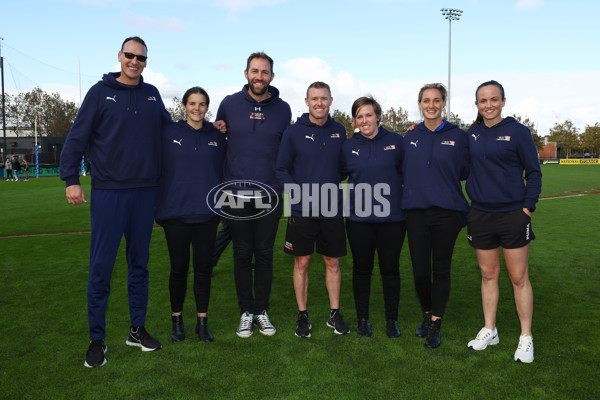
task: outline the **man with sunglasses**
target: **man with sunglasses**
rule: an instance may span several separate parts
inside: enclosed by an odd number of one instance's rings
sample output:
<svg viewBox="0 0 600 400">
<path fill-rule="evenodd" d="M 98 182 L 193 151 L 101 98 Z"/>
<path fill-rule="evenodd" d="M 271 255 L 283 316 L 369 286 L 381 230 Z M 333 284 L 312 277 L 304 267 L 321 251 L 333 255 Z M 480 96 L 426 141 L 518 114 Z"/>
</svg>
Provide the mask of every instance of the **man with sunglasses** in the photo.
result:
<svg viewBox="0 0 600 400">
<path fill-rule="evenodd" d="M 121 238 L 125 235 L 128 270 L 128 292 L 131 326 L 126 345 L 140 347 L 144 352 L 161 349 L 161 344 L 147 333 L 144 328 L 148 296 L 148 271 L 149 247 L 153 224 L 155 196 L 161 169 L 160 134 L 162 125 L 171 121 L 157 89 L 143 81 L 142 74 L 147 62 L 147 46 L 140 37 L 131 37 L 124 40 L 118 55 L 121 71 L 107 74 L 88 91 L 66 141 L 60 159 L 60 178 L 66 181 L 66 196 L 69 204 L 79 204 L 88 202 L 79 181 L 79 170 L 82 157 L 87 149 L 93 173 L 90 210 L 91 220 L 91 234 L 88 291 L 87 295 L 90 342 L 84 365 L 90 368 L 104 365 L 107 348 L 105 344 L 105 315 L 110 289 L 111 276 Z"/>
</svg>

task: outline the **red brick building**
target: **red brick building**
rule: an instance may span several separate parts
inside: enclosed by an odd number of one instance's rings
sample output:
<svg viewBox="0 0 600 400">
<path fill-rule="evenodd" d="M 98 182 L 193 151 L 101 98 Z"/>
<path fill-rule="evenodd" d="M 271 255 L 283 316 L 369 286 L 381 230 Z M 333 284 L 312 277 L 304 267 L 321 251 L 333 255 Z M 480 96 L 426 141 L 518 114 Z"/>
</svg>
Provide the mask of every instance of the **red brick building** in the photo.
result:
<svg viewBox="0 0 600 400">
<path fill-rule="evenodd" d="M 548 142 L 546 137 L 545 139 L 545 143 L 541 151 L 538 151 L 539 157 L 541 160 L 548 159 L 556 159 L 557 157 L 557 146 L 556 142 Z"/>
</svg>

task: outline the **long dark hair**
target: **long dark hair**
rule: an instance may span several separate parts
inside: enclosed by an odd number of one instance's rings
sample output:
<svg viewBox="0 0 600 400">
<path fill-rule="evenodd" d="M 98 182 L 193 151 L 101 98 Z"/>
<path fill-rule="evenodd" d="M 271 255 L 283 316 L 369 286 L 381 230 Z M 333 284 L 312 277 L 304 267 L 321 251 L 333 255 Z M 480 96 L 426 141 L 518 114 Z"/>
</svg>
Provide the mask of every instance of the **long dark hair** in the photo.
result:
<svg viewBox="0 0 600 400">
<path fill-rule="evenodd" d="M 498 87 L 501 93 L 501 100 L 503 101 L 505 98 L 505 92 L 503 86 L 498 82 L 494 80 L 490 80 L 485 82 L 478 86 L 475 95 L 476 99 L 475 103 L 477 104 L 478 100 L 477 97 L 478 92 L 482 87 L 486 86 L 493 85 Z M 473 125 L 479 125 L 482 121 L 483 123 L 483 119 L 482 115 L 481 115 L 478 110 L 476 119 Z"/>
</svg>

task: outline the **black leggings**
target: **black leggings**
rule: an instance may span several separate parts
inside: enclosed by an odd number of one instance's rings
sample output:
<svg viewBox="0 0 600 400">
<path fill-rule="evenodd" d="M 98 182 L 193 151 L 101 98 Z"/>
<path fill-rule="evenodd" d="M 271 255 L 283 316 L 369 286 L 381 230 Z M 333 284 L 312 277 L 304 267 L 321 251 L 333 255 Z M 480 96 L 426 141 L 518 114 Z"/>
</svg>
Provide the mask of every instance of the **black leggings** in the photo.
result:
<svg viewBox="0 0 600 400">
<path fill-rule="evenodd" d="M 369 320 L 369 308 L 372 272 L 374 267 L 374 261 L 375 251 L 377 251 L 379 264 L 379 268 L 382 280 L 386 320 L 398 320 L 398 307 L 400 292 L 400 282 L 399 259 L 405 236 L 406 228 L 406 221 L 377 223 L 356 222 L 346 219 L 346 227 L 353 260 L 353 289 L 358 320 L 364 318 Z"/>
<path fill-rule="evenodd" d="M 436 207 L 425 209 L 417 209 L 409 210 L 407 214 L 407 231 L 413 269 L 415 287 L 423 312 L 431 312 L 434 316 L 443 317 L 449 296 L 451 284 L 451 260 L 456 239 L 462 227 L 459 212 Z"/>
<path fill-rule="evenodd" d="M 194 281 L 193 288 L 195 297 L 197 313 L 206 313 L 208 309 L 211 281 L 211 258 L 214 246 L 217 226 L 219 221 L 217 217 L 207 222 L 201 223 L 186 223 L 176 220 L 170 220 L 163 222 L 163 226 L 168 247 L 171 265 L 169 284 L 171 307 L 172 312 L 182 312 L 187 286 L 190 256 L 190 243 L 193 251 L 193 259 Z"/>
</svg>

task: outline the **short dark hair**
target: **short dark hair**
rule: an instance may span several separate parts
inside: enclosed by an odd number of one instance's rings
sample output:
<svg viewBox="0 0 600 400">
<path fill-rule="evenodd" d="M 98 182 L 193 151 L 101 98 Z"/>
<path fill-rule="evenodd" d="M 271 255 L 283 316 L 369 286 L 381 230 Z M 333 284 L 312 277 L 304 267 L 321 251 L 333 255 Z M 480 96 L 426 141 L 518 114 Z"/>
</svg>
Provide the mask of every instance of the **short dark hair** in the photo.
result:
<svg viewBox="0 0 600 400">
<path fill-rule="evenodd" d="M 430 89 L 437 89 L 440 93 L 441 94 L 443 103 L 446 103 L 447 95 L 447 91 L 444 85 L 440 83 L 432 83 L 430 84 L 425 84 L 420 90 L 418 96 L 418 102 L 420 103 L 422 100 L 422 96 L 425 90 Z"/>
<path fill-rule="evenodd" d="M 378 120 L 378 124 L 381 119 L 382 109 L 380 105 L 373 97 L 369 95 L 370 96 L 364 96 L 357 99 L 354 102 L 351 109 L 352 114 L 352 118 L 355 118 L 359 108 L 366 105 L 372 105 L 375 113 Z"/>
<path fill-rule="evenodd" d="M 316 88 L 316 89 L 320 88 L 323 89 L 323 88 L 328 90 L 329 96 L 331 99 L 331 90 L 329 85 L 321 81 L 315 81 L 317 82 L 313 82 L 307 89 L 306 96 L 307 99 L 308 97 L 308 93 L 311 88 Z"/>
<path fill-rule="evenodd" d="M 124 40 L 121 47 L 121 52 L 123 49 L 125 44 L 129 41 L 134 41 L 141 44 L 145 47 L 147 53 L 147 46 L 144 40 L 142 39 L 138 36 L 131 36 L 133 37 L 129 37 Z"/>
<path fill-rule="evenodd" d="M 250 63 L 253 59 L 258 58 L 264 59 L 268 61 L 269 61 L 271 69 L 271 74 L 273 74 L 273 67 L 274 63 L 273 59 L 264 52 L 260 51 L 262 52 L 255 52 L 250 55 L 247 60 L 246 72 L 249 68 Z"/>
<path fill-rule="evenodd" d="M 207 107 L 209 106 L 210 100 L 208 93 L 202 87 L 196 86 L 187 90 L 183 96 L 182 100 L 182 104 L 185 106 L 187 104 L 189 97 L 193 94 L 199 94 L 203 95 L 206 99 Z"/>
<path fill-rule="evenodd" d="M 477 104 L 478 101 L 477 98 L 478 91 L 483 87 L 492 85 L 498 87 L 501 93 L 501 100 L 505 100 L 505 92 L 503 86 L 498 82 L 494 80 L 490 80 L 483 83 L 477 87 L 475 95 L 476 99 L 475 103 Z M 483 117 L 478 110 L 476 119 L 473 125 L 479 125 L 482 121 L 483 123 Z"/>
</svg>

